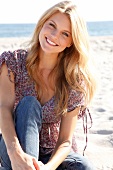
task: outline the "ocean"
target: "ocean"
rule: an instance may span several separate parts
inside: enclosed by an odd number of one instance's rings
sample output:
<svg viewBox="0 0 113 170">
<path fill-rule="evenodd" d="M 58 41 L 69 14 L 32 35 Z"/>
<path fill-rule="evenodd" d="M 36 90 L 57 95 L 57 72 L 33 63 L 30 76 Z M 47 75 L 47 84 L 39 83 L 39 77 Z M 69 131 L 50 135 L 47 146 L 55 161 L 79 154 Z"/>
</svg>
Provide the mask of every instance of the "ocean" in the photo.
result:
<svg viewBox="0 0 113 170">
<path fill-rule="evenodd" d="M 35 28 L 36 24 L 0 24 L 0 38 L 11 37 L 28 37 L 32 36 L 33 32 Z M 113 34 L 113 21 L 100 21 L 96 22 L 87 22 L 87 26 L 89 35 L 92 36 L 112 36 Z"/>
</svg>

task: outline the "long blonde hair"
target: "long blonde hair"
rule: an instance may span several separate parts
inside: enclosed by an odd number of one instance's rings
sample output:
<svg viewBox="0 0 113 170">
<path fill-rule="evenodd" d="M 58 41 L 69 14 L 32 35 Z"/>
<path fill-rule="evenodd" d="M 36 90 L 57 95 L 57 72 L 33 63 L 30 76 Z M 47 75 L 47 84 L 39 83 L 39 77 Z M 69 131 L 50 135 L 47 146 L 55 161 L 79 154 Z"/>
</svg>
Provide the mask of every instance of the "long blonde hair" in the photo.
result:
<svg viewBox="0 0 113 170">
<path fill-rule="evenodd" d="M 57 12 L 65 13 L 69 18 L 71 23 L 72 33 L 73 44 L 68 48 L 66 48 L 63 52 L 59 53 L 58 61 L 57 64 L 50 74 L 50 78 L 54 79 L 54 86 L 56 102 L 56 110 L 57 114 L 62 114 L 66 113 L 69 94 L 69 88 L 74 89 L 83 93 L 85 97 L 86 105 L 90 102 L 94 94 L 95 90 L 95 82 L 94 78 L 91 74 L 89 67 L 90 55 L 89 38 L 87 30 L 86 24 L 83 19 L 79 14 L 77 11 L 77 7 L 70 1 L 62 1 L 49 9 L 45 12 L 38 22 L 35 29 L 34 34 L 31 41 L 31 46 L 27 59 L 27 69 L 29 74 L 36 84 L 38 97 L 38 100 L 41 101 L 41 97 L 43 94 L 44 83 L 38 71 L 39 61 L 39 50 L 40 46 L 39 39 L 39 34 L 44 24 L 51 16 Z"/>
</svg>

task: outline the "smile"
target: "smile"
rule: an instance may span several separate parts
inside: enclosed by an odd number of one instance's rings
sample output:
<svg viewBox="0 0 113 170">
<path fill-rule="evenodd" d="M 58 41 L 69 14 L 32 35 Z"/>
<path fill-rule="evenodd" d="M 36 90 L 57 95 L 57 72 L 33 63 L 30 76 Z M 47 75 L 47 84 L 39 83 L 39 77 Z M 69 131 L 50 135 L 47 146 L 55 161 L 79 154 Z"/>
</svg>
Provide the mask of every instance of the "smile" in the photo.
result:
<svg viewBox="0 0 113 170">
<path fill-rule="evenodd" d="M 48 43 L 53 46 L 59 46 L 53 42 L 46 37 L 46 39 L 47 43 Z"/>
</svg>

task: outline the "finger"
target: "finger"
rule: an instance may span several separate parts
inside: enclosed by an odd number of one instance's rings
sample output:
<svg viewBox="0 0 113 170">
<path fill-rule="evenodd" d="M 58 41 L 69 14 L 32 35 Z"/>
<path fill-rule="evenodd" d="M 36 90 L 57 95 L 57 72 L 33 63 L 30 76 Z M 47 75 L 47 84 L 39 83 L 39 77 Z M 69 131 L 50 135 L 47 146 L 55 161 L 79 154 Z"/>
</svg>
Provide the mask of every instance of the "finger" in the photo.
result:
<svg viewBox="0 0 113 170">
<path fill-rule="evenodd" d="M 36 170 L 40 170 L 39 166 L 35 158 L 33 158 L 33 164 Z"/>
</svg>

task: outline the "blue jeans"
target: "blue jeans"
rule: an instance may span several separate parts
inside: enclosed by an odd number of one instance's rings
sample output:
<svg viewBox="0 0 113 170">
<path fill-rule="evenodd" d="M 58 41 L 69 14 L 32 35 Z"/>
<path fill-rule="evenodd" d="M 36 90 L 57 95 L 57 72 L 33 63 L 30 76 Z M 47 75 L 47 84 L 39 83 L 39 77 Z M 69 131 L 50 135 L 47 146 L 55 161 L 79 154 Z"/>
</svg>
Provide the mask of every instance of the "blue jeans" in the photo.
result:
<svg viewBox="0 0 113 170">
<path fill-rule="evenodd" d="M 35 157 L 39 160 L 43 162 L 43 163 L 47 163 L 50 158 L 51 154 L 43 155 L 45 156 L 40 155 L 39 150 L 39 133 L 41 129 L 42 119 L 42 109 L 40 104 L 35 97 L 29 96 L 25 97 L 19 102 L 19 103 L 15 111 L 15 129 L 20 143 L 22 148 L 26 153 Z M 57 169 L 58 170 L 94 170 L 93 166 L 91 164 L 86 158 L 82 156 L 77 153 L 71 152 L 63 162 Z M 11 165 L 11 163 L 7 153 L 7 151 L 3 138 L 1 138 L 0 145 L 0 155 L 1 163 L 2 167 L 0 167 L 0 170 L 12 170 Z M 10 126 L 9 129 L 10 131 Z"/>
</svg>

